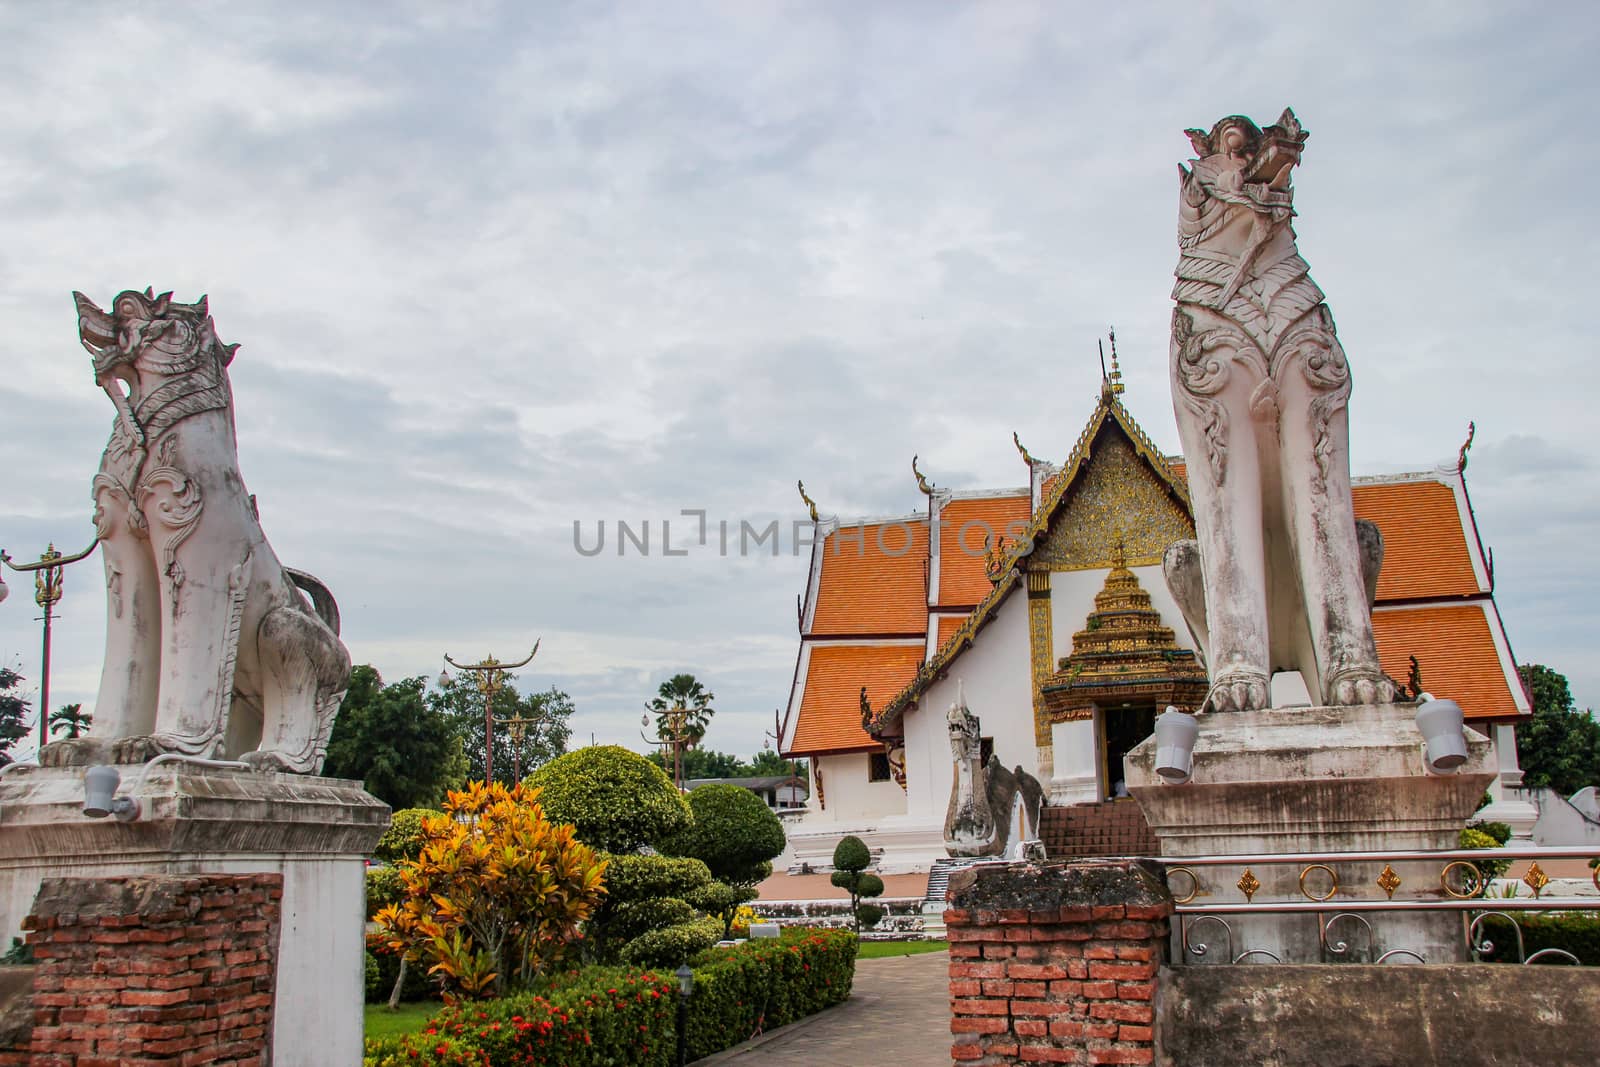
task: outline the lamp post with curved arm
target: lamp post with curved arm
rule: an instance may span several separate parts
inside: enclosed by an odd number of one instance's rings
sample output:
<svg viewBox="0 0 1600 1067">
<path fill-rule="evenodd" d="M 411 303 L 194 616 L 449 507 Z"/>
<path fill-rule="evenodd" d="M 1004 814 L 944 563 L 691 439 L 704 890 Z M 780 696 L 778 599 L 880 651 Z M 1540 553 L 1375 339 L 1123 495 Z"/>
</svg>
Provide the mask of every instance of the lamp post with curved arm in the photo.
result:
<svg viewBox="0 0 1600 1067">
<path fill-rule="evenodd" d="M 36 587 L 35 601 L 43 611 L 42 665 L 40 683 L 40 750 L 48 743 L 49 693 L 52 623 L 55 606 L 63 595 L 63 567 L 88 557 L 98 544 L 98 536 L 86 549 L 70 556 L 63 556 L 51 543 L 36 563 L 17 564 L 4 550 L 0 548 L 0 561 L 18 573 L 34 573 Z M 0 600 L 4 600 L 7 592 L 4 582 L 0 579 Z"/>
<path fill-rule="evenodd" d="M 485 699 L 485 784 L 493 782 L 493 759 L 492 748 L 495 719 L 493 712 L 493 698 L 504 686 L 510 671 L 526 665 L 533 659 L 540 647 L 537 640 L 528 657 L 518 663 L 503 663 L 492 655 L 475 664 L 462 664 L 454 660 L 446 653 L 444 657 L 445 661 L 459 670 L 472 672 L 478 689 Z"/>
</svg>

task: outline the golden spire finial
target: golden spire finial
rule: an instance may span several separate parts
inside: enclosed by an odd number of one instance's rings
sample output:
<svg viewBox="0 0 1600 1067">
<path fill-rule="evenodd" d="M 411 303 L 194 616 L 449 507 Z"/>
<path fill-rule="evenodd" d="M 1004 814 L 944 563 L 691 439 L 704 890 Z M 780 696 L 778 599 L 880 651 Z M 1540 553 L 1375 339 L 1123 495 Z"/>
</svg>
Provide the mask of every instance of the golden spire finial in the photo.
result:
<svg viewBox="0 0 1600 1067">
<path fill-rule="evenodd" d="M 1125 539 L 1119 535 L 1115 543 L 1112 561 L 1112 570 L 1118 570 L 1126 569 L 1127 560 L 1126 556 Z"/>
<path fill-rule="evenodd" d="M 1021 442 L 1018 432 L 1014 430 L 1013 435 L 1013 441 L 1017 450 L 1024 460 L 1030 467 L 1034 465 L 1036 461 Z"/>
<path fill-rule="evenodd" d="M 927 480 L 918 468 L 918 456 L 914 454 L 911 465 L 913 472 L 916 478 L 919 490 L 924 494 L 931 497 L 935 491 L 935 486 Z"/>
<path fill-rule="evenodd" d="M 1111 392 L 1115 395 L 1120 395 L 1125 391 L 1120 370 L 1115 340 L 1114 326 L 1110 328 L 1109 337 L 1111 348 L 1111 369 L 1109 377 Z"/>
<path fill-rule="evenodd" d="M 810 520 L 814 523 L 819 522 L 818 510 L 815 502 L 809 497 L 804 488 L 803 480 L 797 480 L 797 486 L 802 499 L 807 506 L 809 512 Z"/>
</svg>

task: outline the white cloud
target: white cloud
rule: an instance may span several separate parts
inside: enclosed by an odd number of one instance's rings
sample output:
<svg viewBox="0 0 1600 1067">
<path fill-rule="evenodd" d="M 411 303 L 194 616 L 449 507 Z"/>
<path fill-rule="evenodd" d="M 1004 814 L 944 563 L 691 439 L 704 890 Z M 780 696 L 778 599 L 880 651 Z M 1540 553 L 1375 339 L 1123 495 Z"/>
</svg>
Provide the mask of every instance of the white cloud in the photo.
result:
<svg viewBox="0 0 1600 1067">
<path fill-rule="evenodd" d="M 1038 454 L 1063 456 L 1088 414 L 1098 377 L 1094 338 L 1115 322 L 1133 409 L 1164 448 L 1176 448 L 1165 381 L 1176 163 L 1188 154 L 1181 130 L 1239 110 L 1266 121 L 1290 103 L 1313 133 L 1299 183 L 1302 247 L 1329 298 L 1355 369 L 1354 448 L 1357 472 L 1421 468 L 1452 455 L 1470 418 L 1481 431 L 1471 489 L 1500 570 L 1500 600 L 1518 656 L 1569 671 L 1580 701 L 1600 704 L 1600 676 L 1585 667 L 1594 586 L 1583 571 L 1600 477 L 1588 456 L 1587 409 L 1600 381 L 1587 315 L 1597 214 L 1581 177 L 1593 169 L 1594 21 L 1530 18 L 1492 5 L 1346 8 L 1263 20 L 1253 5 L 1083 12 L 1051 5 L 420 5 L 380 20 L 354 9 L 271 6 L 163 18 L 83 5 L 0 14 L 15 60 L 0 98 L 0 209 L 8 230 L 0 255 L 0 541 L 18 555 L 88 537 L 87 487 L 111 418 L 72 335 L 71 288 L 103 301 L 130 285 L 209 293 L 222 336 L 243 344 L 234 367 L 242 466 L 280 556 L 325 578 L 342 601 L 350 647 L 390 677 L 436 672 L 440 651 L 510 653 L 546 634 L 528 684 L 569 684 L 580 711 L 573 731 L 625 742 L 654 681 L 687 666 L 722 698 L 712 744 L 748 754 L 789 691 L 800 559 L 582 559 L 571 548 L 571 521 L 674 519 L 681 508 L 707 508 L 713 521 L 798 516 L 797 476 L 829 511 L 887 513 L 915 507 L 910 455 L 942 485 L 1019 484 L 1012 429 Z M 52 702 L 92 701 L 102 612 L 92 563 L 69 573 Z M 0 612 L 0 655 L 37 674 L 37 628 L 17 582 Z"/>
</svg>

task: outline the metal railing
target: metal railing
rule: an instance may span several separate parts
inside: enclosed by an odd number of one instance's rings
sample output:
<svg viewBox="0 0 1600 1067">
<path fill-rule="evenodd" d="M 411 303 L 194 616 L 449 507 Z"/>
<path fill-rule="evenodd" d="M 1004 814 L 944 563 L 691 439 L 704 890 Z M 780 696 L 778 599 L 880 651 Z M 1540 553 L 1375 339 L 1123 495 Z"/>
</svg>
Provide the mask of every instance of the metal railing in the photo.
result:
<svg viewBox="0 0 1600 1067">
<path fill-rule="evenodd" d="M 1168 886 L 1174 896 L 1178 963 L 1283 961 L 1276 951 L 1237 944 L 1231 916 L 1310 914 L 1316 917 L 1321 961 L 1338 963 L 1363 957 L 1378 964 L 1395 961 L 1428 962 L 1424 955 L 1408 947 L 1377 953 L 1377 935 L 1369 914 L 1459 913 L 1466 955 L 1478 962 L 1498 953 L 1489 935 L 1489 919 L 1504 920 L 1515 936 L 1515 962 L 1526 964 L 1553 962 L 1580 964 L 1578 958 L 1565 949 L 1549 947 L 1527 953 L 1522 914 L 1582 911 L 1600 914 L 1600 896 L 1545 896 L 1552 880 L 1540 863 L 1563 859 L 1594 860 L 1600 853 L 1595 847 L 1507 847 L 1496 849 L 1415 850 L 1166 857 Z M 1296 897 L 1254 900 L 1264 886 L 1255 872 L 1299 866 Z M 1492 895 L 1492 879 L 1480 864 L 1499 870 L 1523 860 L 1530 861 L 1527 870 L 1499 896 Z M 1379 863 L 1384 866 L 1375 879 L 1358 887 L 1375 886 L 1384 896 L 1352 896 L 1357 884 L 1340 876 L 1357 864 L 1369 871 Z M 1417 883 L 1415 870 L 1437 864 L 1437 878 Z M 1364 931 L 1367 952 L 1358 952 L 1348 939 Z M 1590 867 L 1588 878 L 1600 895 L 1600 867 Z M 1413 895 L 1394 898 L 1401 888 L 1411 888 Z M 1398 863 L 1410 873 L 1404 879 L 1394 868 Z M 1524 885 L 1532 893 L 1528 898 L 1516 895 Z M 1339 936 L 1332 931 L 1336 924 L 1349 931 Z"/>
</svg>

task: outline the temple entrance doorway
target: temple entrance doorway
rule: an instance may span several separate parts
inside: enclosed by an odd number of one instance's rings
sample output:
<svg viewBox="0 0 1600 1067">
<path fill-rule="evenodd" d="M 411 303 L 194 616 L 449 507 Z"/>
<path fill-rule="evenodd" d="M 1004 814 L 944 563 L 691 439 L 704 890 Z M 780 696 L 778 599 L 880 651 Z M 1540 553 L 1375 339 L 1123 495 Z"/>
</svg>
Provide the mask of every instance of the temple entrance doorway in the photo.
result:
<svg viewBox="0 0 1600 1067">
<path fill-rule="evenodd" d="M 1133 705 L 1102 711 L 1101 736 L 1103 796 L 1109 799 L 1128 794 L 1119 788 L 1124 778 L 1123 759 L 1129 751 L 1153 733 L 1156 710 L 1153 705 Z"/>
</svg>

